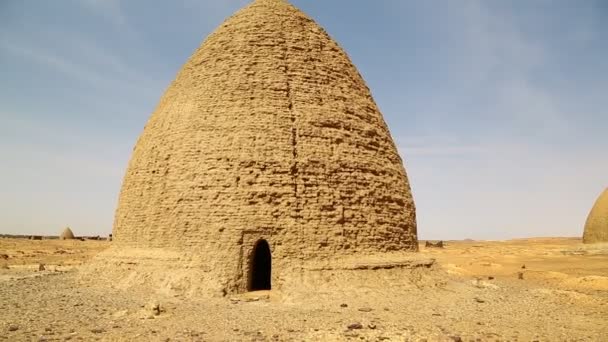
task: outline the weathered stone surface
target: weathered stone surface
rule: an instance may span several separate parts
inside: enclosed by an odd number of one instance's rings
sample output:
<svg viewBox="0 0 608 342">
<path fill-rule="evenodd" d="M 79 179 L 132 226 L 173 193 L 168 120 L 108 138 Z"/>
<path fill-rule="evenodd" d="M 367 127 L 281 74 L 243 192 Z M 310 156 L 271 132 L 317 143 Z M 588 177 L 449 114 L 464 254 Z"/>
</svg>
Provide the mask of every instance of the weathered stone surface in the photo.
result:
<svg viewBox="0 0 608 342">
<path fill-rule="evenodd" d="M 588 216 L 585 226 L 583 238 L 583 243 L 589 243 L 608 242 L 608 187 L 599 197 Z"/>
<path fill-rule="evenodd" d="M 241 288 L 248 271 L 247 260 L 257 240 L 266 239 L 272 252 L 273 284 L 279 279 L 282 265 L 335 256 L 417 250 L 415 208 L 404 167 L 388 129 L 363 79 L 339 45 L 319 26 L 299 10 L 282 0 L 257 0 L 231 17 L 209 36 L 183 67 L 158 104 L 136 145 L 124 179 L 113 229 L 113 248 L 157 248 L 192 251 L 215 275 L 206 279 L 222 278 L 221 282 Z"/>
</svg>

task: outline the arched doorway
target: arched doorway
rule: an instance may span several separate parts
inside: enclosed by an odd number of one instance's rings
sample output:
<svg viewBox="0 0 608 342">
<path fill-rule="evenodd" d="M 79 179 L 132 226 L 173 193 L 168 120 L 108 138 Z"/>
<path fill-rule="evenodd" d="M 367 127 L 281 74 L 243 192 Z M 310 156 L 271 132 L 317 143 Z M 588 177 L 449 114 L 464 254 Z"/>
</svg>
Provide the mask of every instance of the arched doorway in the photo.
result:
<svg viewBox="0 0 608 342">
<path fill-rule="evenodd" d="M 271 254 L 269 245 L 267 241 L 262 239 L 256 242 L 250 260 L 248 290 L 250 291 L 271 290 Z"/>
</svg>

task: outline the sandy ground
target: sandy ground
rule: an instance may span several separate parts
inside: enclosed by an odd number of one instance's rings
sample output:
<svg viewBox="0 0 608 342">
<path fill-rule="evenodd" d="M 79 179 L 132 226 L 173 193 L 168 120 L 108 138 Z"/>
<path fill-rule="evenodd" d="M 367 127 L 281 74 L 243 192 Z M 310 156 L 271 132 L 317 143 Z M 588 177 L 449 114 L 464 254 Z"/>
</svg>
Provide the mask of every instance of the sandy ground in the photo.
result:
<svg viewBox="0 0 608 342">
<path fill-rule="evenodd" d="M 497 242 L 483 241 L 448 241 L 443 249 L 421 247 L 421 255 L 437 259 L 436 267 L 414 279 L 404 279 L 403 285 L 384 290 L 371 286 L 355 290 L 320 294 L 313 291 L 305 295 L 289 296 L 274 291 L 253 293 L 227 298 L 204 299 L 160 296 L 133 289 L 128 291 L 113 290 L 101 285 L 79 283 L 78 276 L 79 266 L 110 245 L 107 241 L 77 241 L 0 239 L 0 340 L 15 341 L 89 340 L 130 341 L 136 340 L 161 341 L 451 341 L 606 341 L 608 334 L 608 245 L 582 245 L 580 239 L 553 238 L 549 239 L 526 239 Z"/>
</svg>

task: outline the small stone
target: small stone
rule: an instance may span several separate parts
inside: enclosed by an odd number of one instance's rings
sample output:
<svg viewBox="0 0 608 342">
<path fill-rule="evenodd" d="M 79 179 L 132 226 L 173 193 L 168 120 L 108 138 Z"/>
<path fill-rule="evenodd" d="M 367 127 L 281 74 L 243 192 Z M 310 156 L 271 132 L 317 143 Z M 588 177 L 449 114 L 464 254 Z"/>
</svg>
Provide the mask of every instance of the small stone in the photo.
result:
<svg viewBox="0 0 608 342">
<path fill-rule="evenodd" d="M 105 331 L 101 328 L 93 328 L 95 329 L 91 329 L 91 332 L 95 334 L 100 334 L 104 332 Z"/>
<path fill-rule="evenodd" d="M 19 328 L 19 326 L 14 324 L 10 324 L 12 325 L 9 325 L 8 330 L 12 332 L 13 331 L 17 331 Z"/>
<path fill-rule="evenodd" d="M 158 316 L 163 312 L 165 311 L 164 308 L 163 309 L 158 301 L 151 301 L 146 307 L 154 316 Z"/>
<path fill-rule="evenodd" d="M 526 269 L 526 265 L 525 264 L 521 266 L 522 269 Z"/>
<path fill-rule="evenodd" d="M 518 272 L 518 279 L 523 280 L 524 278 L 524 273 L 522 272 Z"/>
<path fill-rule="evenodd" d="M 45 269 L 45 265 L 43 264 L 39 264 L 38 271 L 44 271 Z"/>
<path fill-rule="evenodd" d="M 455 342 L 461 342 L 463 341 L 461 337 L 459 336 L 450 336 L 450 339 Z"/>
<path fill-rule="evenodd" d="M 47 328 L 46 326 L 45 331 L 48 332 L 52 331 L 52 328 L 48 327 Z"/>
<path fill-rule="evenodd" d="M 477 297 L 475 297 L 474 300 L 478 303 L 485 303 L 485 300 L 481 299 Z"/>
<path fill-rule="evenodd" d="M 365 312 L 369 312 L 373 311 L 373 309 L 368 307 L 363 307 L 365 308 L 359 308 L 358 311 Z"/>
<path fill-rule="evenodd" d="M 350 330 L 363 329 L 363 325 L 361 323 L 355 322 L 357 323 L 352 323 L 347 326 L 348 329 Z"/>
<path fill-rule="evenodd" d="M 339 306 L 343 308 L 349 307 L 348 306 L 348 305 L 344 303 Z"/>
<path fill-rule="evenodd" d="M 368 328 L 373 330 L 377 328 L 377 326 L 375 324 L 371 323 L 369 325 L 368 323 Z"/>
<path fill-rule="evenodd" d="M 489 280 L 493 280 L 496 279 L 492 276 L 489 276 L 488 279 Z"/>
</svg>

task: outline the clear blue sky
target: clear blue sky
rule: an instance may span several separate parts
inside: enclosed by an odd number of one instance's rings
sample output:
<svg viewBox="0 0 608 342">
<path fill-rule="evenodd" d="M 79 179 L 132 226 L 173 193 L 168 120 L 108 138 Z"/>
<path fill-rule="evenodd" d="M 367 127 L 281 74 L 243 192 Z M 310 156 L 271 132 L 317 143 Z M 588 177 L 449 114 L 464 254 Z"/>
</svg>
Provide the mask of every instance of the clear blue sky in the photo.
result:
<svg viewBox="0 0 608 342">
<path fill-rule="evenodd" d="M 597 196 L 608 184 L 608 1 L 534 0 L 492 1 L 409 0 L 347 1 L 291 1 L 320 23 L 346 50 L 369 84 L 404 158 L 418 210 L 419 236 L 431 239 L 497 239 L 532 236 L 580 236 L 585 218 Z M 122 179 L 134 142 L 168 84 L 203 39 L 228 16 L 248 2 L 243 0 L 66 0 L 44 1 L 0 0 L 0 233 L 55 234 L 68 224 L 78 234 L 109 234 Z"/>
</svg>

